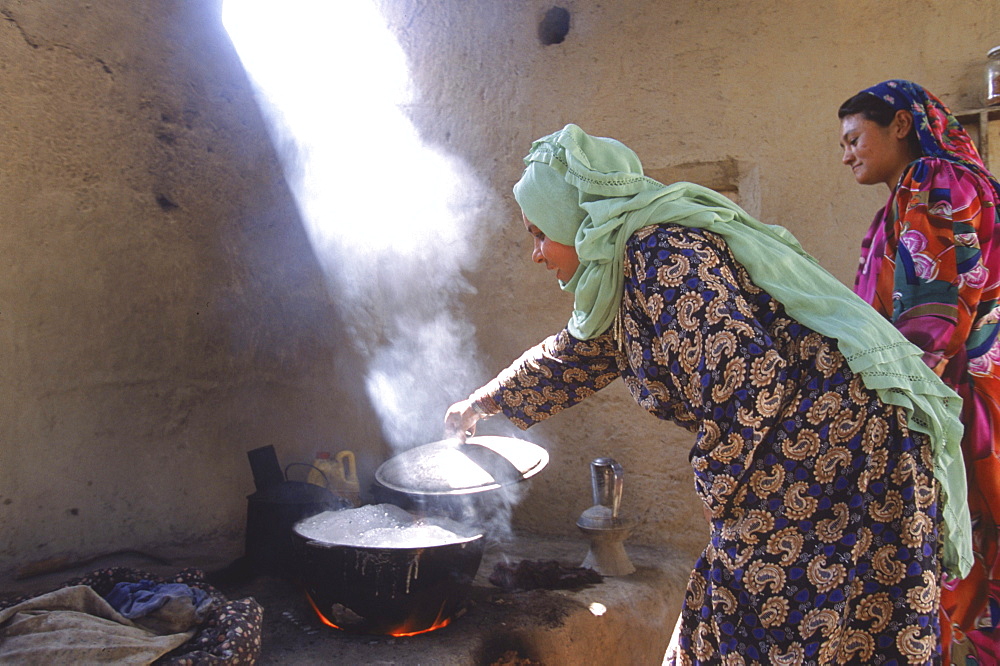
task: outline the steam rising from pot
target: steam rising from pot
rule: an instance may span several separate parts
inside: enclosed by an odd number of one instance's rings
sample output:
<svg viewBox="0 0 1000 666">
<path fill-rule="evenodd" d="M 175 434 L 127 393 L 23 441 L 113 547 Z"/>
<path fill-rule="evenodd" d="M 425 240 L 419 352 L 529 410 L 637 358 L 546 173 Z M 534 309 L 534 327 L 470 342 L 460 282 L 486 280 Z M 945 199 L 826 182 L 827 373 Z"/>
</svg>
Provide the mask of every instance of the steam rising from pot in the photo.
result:
<svg viewBox="0 0 1000 666">
<path fill-rule="evenodd" d="M 463 276 L 480 258 L 469 220 L 482 208 L 485 194 L 455 159 L 424 144 L 405 112 L 411 100 L 406 57 L 374 3 L 362 1 L 290 0 L 279 9 L 264 0 L 227 0 L 223 12 L 224 23 L 250 75 L 277 146 L 282 147 L 286 175 L 351 341 L 368 366 L 364 384 L 370 401 L 380 417 L 384 438 L 397 450 L 441 438 L 443 410 L 484 376 L 477 364 L 473 326 L 462 317 L 461 296 L 474 291 Z"/>
</svg>

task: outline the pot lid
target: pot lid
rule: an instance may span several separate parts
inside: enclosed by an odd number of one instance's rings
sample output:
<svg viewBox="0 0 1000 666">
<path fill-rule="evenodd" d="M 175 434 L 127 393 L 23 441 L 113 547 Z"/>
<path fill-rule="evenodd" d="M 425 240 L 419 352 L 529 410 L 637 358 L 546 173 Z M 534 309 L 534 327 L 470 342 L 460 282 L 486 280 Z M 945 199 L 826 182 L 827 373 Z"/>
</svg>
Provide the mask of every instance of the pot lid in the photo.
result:
<svg viewBox="0 0 1000 666">
<path fill-rule="evenodd" d="M 467 438 L 464 444 L 455 439 L 447 439 L 415 447 L 384 462 L 376 471 L 376 480 L 391 490 L 412 494 L 435 495 L 455 495 L 482 492 L 519 482 L 532 476 L 543 469 L 549 460 L 548 452 L 536 444 L 515 438 L 498 436 L 476 436 Z"/>
</svg>

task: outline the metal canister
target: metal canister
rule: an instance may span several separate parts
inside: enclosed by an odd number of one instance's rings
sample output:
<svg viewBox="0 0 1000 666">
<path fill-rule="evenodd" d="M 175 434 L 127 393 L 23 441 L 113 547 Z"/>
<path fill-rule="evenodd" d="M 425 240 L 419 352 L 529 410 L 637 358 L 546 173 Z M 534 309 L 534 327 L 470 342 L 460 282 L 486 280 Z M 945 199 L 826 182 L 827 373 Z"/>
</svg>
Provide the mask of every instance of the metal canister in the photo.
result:
<svg viewBox="0 0 1000 666">
<path fill-rule="evenodd" d="M 624 475 L 622 466 L 612 458 L 603 457 L 592 460 L 591 470 L 594 506 L 602 506 L 611 510 L 611 519 L 617 518 L 619 514 L 623 488 L 623 479 Z"/>
</svg>

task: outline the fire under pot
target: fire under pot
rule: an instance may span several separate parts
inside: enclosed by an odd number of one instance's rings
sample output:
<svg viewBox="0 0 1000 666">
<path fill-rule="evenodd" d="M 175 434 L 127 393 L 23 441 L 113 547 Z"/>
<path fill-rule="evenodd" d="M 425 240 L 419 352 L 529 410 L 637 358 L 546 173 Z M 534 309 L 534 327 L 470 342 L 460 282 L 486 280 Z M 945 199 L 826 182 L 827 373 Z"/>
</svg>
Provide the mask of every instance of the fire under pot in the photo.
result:
<svg viewBox="0 0 1000 666">
<path fill-rule="evenodd" d="M 409 635 L 426 632 L 445 626 L 466 603 L 483 554 L 483 534 L 446 518 L 420 519 L 393 505 L 381 504 L 334 512 L 326 512 L 300 522 L 293 530 L 301 565 L 301 581 L 311 605 L 324 623 L 351 633 Z M 331 523 L 334 533 L 325 531 Z"/>
<path fill-rule="evenodd" d="M 428 506 L 450 507 L 455 499 L 490 493 L 522 481 L 540 471 L 548 463 L 548 453 L 533 443 L 506 437 L 487 436 L 468 438 L 464 444 L 451 439 L 415 447 L 386 461 L 376 472 L 377 483 L 405 498 L 420 499 L 421 512 L 417 514 L 387 503 L 324 513 L 299 522 L 292 531 L 301 568 L 299 579 L 312 606 L 324 623 L 352 633 L 410 635 L 445 627 L 467 603 L 484 551 L 485 535 L 474 516 L 464 515 L 461 522 L 445 515 L 426 515 Z"/>
</svg>

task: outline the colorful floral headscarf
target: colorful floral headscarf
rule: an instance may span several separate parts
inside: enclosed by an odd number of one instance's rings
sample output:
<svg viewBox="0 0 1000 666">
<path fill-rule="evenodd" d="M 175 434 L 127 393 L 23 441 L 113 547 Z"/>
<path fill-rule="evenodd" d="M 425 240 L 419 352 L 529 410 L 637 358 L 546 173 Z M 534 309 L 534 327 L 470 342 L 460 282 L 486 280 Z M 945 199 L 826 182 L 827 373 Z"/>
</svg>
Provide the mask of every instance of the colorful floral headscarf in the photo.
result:
<svg viewBox="0 0 1000 666">
<path fill-rule="evenodd" d="M 897 79 L 885 81 L 862 91 L 875 96 L 887 103 L 895 110 L 905 110 L 912 113 L 916 132 L 924 156 L 935 157 L 959 164 L 986 178 L 1000 197 L 1000 184 L 987 169 L 971 138 L 952 113 L 937 97 L 919 85 L 910 81 Z"/>
</svg>

